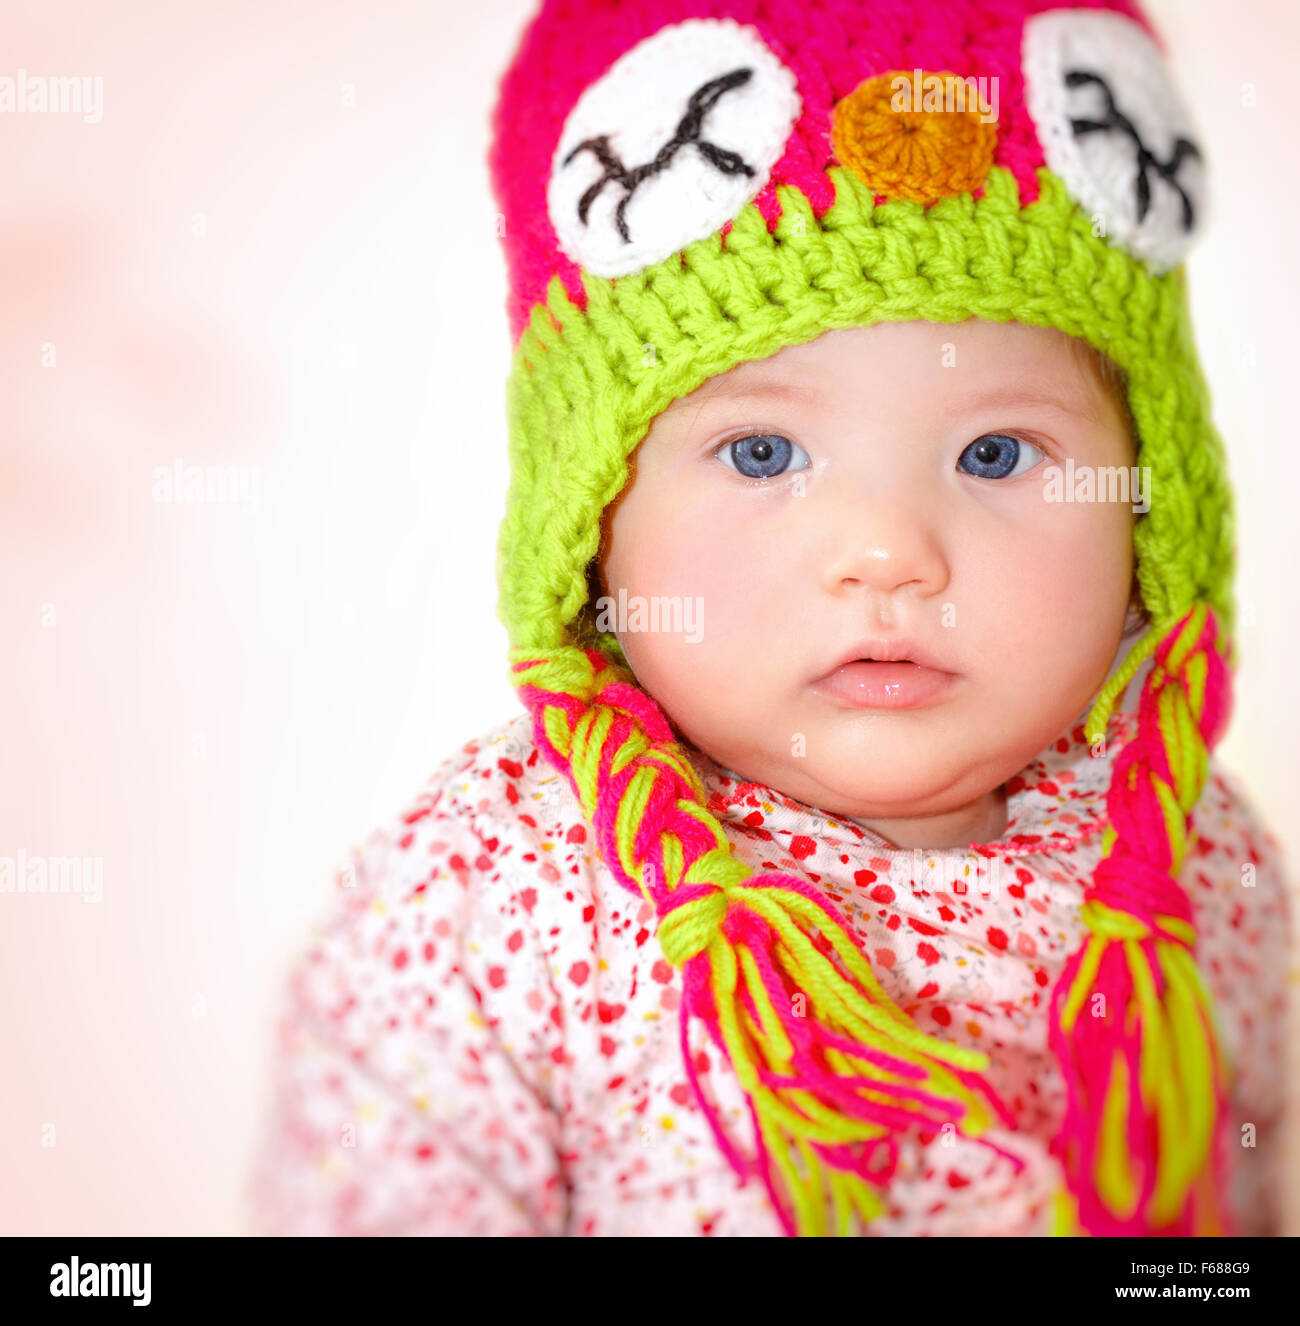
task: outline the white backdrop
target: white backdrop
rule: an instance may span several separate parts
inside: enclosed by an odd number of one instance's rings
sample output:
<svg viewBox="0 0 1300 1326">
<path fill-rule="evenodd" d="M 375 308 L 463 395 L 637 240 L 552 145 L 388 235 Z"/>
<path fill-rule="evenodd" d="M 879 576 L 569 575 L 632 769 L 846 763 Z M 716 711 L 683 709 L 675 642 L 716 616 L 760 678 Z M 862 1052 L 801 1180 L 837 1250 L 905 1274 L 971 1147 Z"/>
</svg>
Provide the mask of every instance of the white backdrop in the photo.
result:
<svg viewBox="0 0 1300 1326">
<path fill-rule="evenodd" d="M 484 159 L 493 89 L 532 3 L 256 1 L 99 4 L 53 0 L 7 15 L 7 67 L 104 77 L 103 121 L 12 116 L 0 143 L 9 188 L 0 202 L 0 270 L 6 290 L 0 333 L 11 418 L 0 440 L 0 519 L 7 536 L 0 591 L 10 641 L 0 660 L 0 849 L 102 858 L 104 900 L 9 898 L 0 930 L 0 957 L 11 998 L 0 1028 L 0 1170 L 11 1176 L 0 1205 L 3 1233 L 240 1232 L 243 1168 L 264 1106 L 271 1016 L 286 962 L 330 904 L 330 876 L 351 844 L 396 813 L 446 755 L 518 706 L 505 677 L 505 632 L 494 618 L 493 556 L 506 482 L 503 386 L 509 360 L 504 277 Z M 1243 667 L 1235 723 L 1222 751 L 1298 862 L 1296 624 L 1292 334 L 1282 318 L 1300 284 L 1292 232 L 1299 205 L 1292 111 L 1300 10 L 1282 0 L 1240 0 L 1228 20 L 1215 0 L 1151 0 L 1200 126 L 1216 192 L 1213 230 L 1189 261 L 1199 339 L 1238 494 Z M 247 466 L 257 505 L 156 502 L 155 469 L 182 464 Z"/>
</svg>

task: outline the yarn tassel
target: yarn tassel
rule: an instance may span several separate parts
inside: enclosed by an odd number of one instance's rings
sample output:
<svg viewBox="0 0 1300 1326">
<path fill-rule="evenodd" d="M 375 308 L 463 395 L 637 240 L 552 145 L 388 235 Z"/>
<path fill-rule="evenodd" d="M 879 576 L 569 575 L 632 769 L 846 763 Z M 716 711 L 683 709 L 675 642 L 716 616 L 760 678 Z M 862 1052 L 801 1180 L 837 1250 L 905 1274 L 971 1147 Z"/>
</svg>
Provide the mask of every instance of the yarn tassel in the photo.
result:
<svg viewBox="0 0 1300 1326">
<path fill-rule="evenodd" d="M 914 1129 L 926 1140 L 948 1127 L 981 1142 L 1023 1169 L 1023 1161 L 980 1135 L 997 1122 L 1014 1131 L 1015 1119 L 982 1076 L 989 1056 L 924 1035 L 888 997 L 840 914 L 806 881 L 779 872 L 756 874 L 735 858 L 720 825 L 704 806 L 705 791 L 658 705 L 598 650 L 559 647 L 548 653 L 512 650 L 512 678 L 534 719 L 535 738 L 549 760 L 568 778 L 596 835 L 598 850 L 622 886 L 648 900 L 660 917 L 658 938 L 666 959 L 683 970 L 680 1041 L 690 1086 L 723 1154 L 741 1177 L 760 1176 L 787 1235 L 827 1234 L 829 1213 L 837 1235 L 879 1215 L 898 1159 L 897 1134 Z M 754 1140 L 753 1157 L 738 1152 L 697 1078 L 686 1035 L 691 1018 L 700 1018 L 747 1095 Z"/>
<path fill-rule="evenodd" d="M 1213 1005 L 1194 960 L 1195 933 L 1190 900 L 1177 881 L 1187 845 L 1187 814 L 1195 805 L 1207 776 L 1208 753 L 1226 724 L 1230 692 L 1216 620 L 1206 604 L 1198 604 L 1170 630 L 1153 630 L 1154 666 L 1142 690 L 1136 734 L 1116 757 L 1100 863 L 1082 914 L 1092 936 L 1068 961 L 1051 999 L 1049 1040 L 1065 1074 L 1067 1101 L 1064 1123 L 1052 1146 L 1065 1172 L 1068 1191 L 1059 1194 L 1053 1213 L 1053 1233 L 1105 1235 L 1203 1235 L 1230 1232 L 1232 1218 L 1227 1197 L 1226 1106 L 1232 1071 L 1220 1048 Z M 1149 649 L 1138 649 L 1104 691 L 1088 720 L 1090 733 L 1103 732 L 1112 704 Z"/>
</svg>

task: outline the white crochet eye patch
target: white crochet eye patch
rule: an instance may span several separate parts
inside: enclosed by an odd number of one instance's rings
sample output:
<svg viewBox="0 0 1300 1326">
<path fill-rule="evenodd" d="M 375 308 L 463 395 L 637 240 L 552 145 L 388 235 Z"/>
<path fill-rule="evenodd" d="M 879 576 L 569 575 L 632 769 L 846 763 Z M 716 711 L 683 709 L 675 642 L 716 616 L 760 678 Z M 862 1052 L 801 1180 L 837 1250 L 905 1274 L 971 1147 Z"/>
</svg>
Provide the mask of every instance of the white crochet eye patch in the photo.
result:
<svg viewBox="0 0 1300 1326">
<path fill-rule="evenodd" d="M 802 110 L 794 76 L 769 49 L 755 29 L 728 19 L 698 19 L 662 28 L 626 53 L 583 93 L 567 119 L 553 159 L 547 206 L 562 251 L 586 271 L 608 277 L 633 273 L 657 262 L 731 221 L 766 183 Z"/>
<path fill-rule="evenodd" d="M 1022 52 L 1026 105 L 1037 131 L 1047 167 L 1062 179 L 1072 198 L 1104 224 L 1104 234 L 1160 274 L 1177 265 L 1205 224 L 1208 204 L 1204 166 L 1193 125 L 1158 47 L 1140 26 L 1123 15 L 1106 11 L 1053 10 L 1033 16 L 1025 24 Z"/>
</svg>

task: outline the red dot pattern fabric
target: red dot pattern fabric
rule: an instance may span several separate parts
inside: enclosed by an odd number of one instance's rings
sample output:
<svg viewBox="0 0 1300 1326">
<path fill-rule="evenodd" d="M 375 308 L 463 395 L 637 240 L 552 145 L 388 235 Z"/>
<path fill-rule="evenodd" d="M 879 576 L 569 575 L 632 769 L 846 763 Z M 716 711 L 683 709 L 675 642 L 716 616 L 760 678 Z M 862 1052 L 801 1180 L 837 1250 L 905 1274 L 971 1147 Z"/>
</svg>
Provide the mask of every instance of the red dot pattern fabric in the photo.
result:
<svg viewBox="0 0 1300 1326">
<path fill-rule="evenodd" d="M 251 1195 L 257 1232 L 293 1234 L 664 1235 L 781 1236 L 780 1226 L 757 1179 L 742 1186 L 720 1152 L 686 1085 L 679 1036 L 680 975 L 658 952 L 650 909 L 617 887 L 593 851 L 577 800 L 537 751 L 524 714 L 471 741 L 438 769 L 407 810 L 352 854 L 328 917 L 294 967 L 278 1028 L 273 1111 L 260 1142 Z M 1025 1172 L 965 1138 L 905 1139 L 888 1210 L 865 1229 L 869 1236 L 1044 1235 L 1057 1164 L 1048 1151 L 1065 1103 L 1059 1071 L 1047 1047 L 1047 999 L 1064 962 L 1086 937 L 1078 912 L 1099 857 L 1111 763 L 1133 720 L 1118 713 L 1108 754 L 1094 756 L 1077 724 L 1007 784 L 1009 821 L 1002 841 L 976 852 L 896 850 L 875 833 L 733 776 L 696 751 L 691 754 L 737 855 L 754 868 L 796 872 L 824 890 L 852 923 L 887 994 L 928 1032 L 990 1054 L 989 1078 L 1018 1120 L 997 1139 L 1027 1162 Z M 1213 761 L 1181 881 L 1194 901 L 1200 958 L 1236 1071 L 1232 1136 L 1243 1138 L 1232 1189 L 1245 1234 L 1277 1228 L 1291 902 L 1281 851 L 1232 776 Z M 697 1023 L 689 1044 L 702 1081 L 744 1145 L 743 1095 Z"/>
</svg>

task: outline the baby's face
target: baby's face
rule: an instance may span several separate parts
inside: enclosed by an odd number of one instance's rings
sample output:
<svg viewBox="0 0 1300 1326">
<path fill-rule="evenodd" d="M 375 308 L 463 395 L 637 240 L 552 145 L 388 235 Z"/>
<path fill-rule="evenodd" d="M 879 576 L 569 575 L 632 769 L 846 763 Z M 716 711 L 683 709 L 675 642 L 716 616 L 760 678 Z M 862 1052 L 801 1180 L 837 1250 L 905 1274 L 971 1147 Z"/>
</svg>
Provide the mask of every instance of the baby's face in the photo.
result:
<svg viewBox="0 0 1300 1326">
<path fill-rule="evenodd" d="M 1136 461 L 1124 411 L 1059 330 L 973 320 L 955 326 L 911 321 L 839 330 L 715 377 L 658 415 L 634 456 L 631 481 L 608 515 L 600 565 L 603 593 L 646 605 L 646 622 L 611 621 L 636 676 L 687 739 L 724 767 L 832 813 L 864 820 L 903 845 L 954 846 L 966 840 L 955 823 L 1063 732 L 1105 679 L 1120 644 L 1132 581 L 1133 501 L 1048 499 L 1047 467 L 1130 467 Z M 690 612 L 651 631 L 651 600 L 675 598 Z M 910 824 L 948 824 L 956 842 L 906 841 Z M 916 661 L 840 664 L 875 653 Z"/>
</svg>

